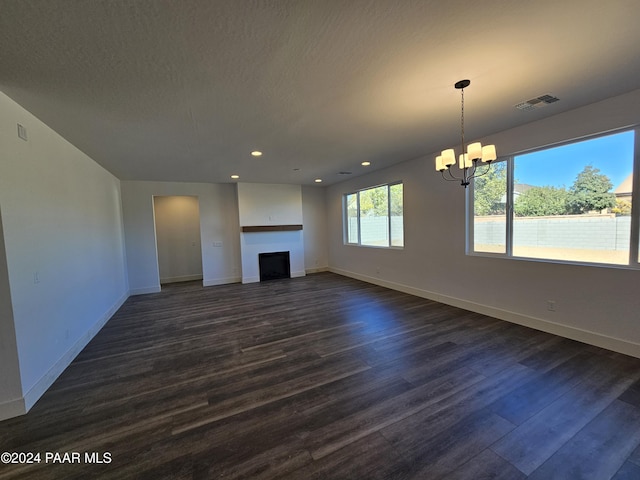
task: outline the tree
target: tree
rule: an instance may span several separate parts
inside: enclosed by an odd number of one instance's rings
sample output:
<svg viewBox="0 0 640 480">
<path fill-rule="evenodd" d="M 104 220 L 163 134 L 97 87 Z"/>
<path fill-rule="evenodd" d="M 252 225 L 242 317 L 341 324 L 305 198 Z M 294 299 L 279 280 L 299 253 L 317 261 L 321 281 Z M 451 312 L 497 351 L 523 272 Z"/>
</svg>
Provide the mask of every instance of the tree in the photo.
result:
<svg viewBox="0 0 640 480">
<path fill-rule="evenodd" d="M 623 215 L 627 216 L 631 214 L 631 202 L 625 200 L 619 199 L 616 200 L 616 205 L 611 211 L 616 214 L 619 215 Z"/>
<path fill-rule="evenodd" d="M 616 201 L 615 194 L 610 191 L 613 185 L 609 178 L 591 165 L 587 165 L 578 175 L 574 183 L 569 191 L 569 196 L 567 204 L 570 213 L 580 214 L 594 210 L 598 211 L 616 206 Z"/>
<path fill-rule="evenodd" d="M 474 213 L 476 216 L 497 214 L 504 213 L 505 209 L 506 189 L 506 162 L 492 164 L 487 174 L 474 179 Z"/>
<path fill-rule="evenodd" d="M 569 194 L 564 187 L 558 188 L 551 186 L 543 186 L 541 187 L 533 187 L 520 194 L 517 198 L 514 204 L 514 211 L 516 216 L 538 216 L 563 215 L 567 213 L 567 202 Z"/>
<path fill-rule="evenodd" d="M 390 197 L 390 206 L 391 210 L 390 215 L 393 216 L 403 216 L 403 183 L 397 183 L 399 184 L 390 185 L 389 189 Z"/>
<path fill-rule="evenodd" d="M 382 186 L 361 191 L 360 194 L 360 208 L 361 216 L 388 216 L 388 191 L 386 186 Z"/>
</svg>

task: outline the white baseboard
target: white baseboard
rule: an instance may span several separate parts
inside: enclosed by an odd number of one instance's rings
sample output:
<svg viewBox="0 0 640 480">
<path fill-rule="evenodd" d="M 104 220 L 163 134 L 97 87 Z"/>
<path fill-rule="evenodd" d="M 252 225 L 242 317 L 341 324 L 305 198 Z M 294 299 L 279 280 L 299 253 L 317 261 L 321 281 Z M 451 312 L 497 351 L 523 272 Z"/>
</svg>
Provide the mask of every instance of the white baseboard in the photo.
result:
<svg viewBox="0 0 640 480">
<path fill-rule="evenodd" d="M 225 285 L 223 284 L 239 283 L 242 281 L 242 277 L 226 277 L 228 278 L 223 278 L 207 280 L 203 280 L 203 286 L 207 287 L 208 286 Z"/>
<path fill-rule="evenodd" d="M 161 278 L 160 281 L 161 284 L 168 283 L 174 283 L 192 281 L 198 280 L 202 280 L 204 275 L 200 274 L 196 274 L 198 275 L 188 275 L 172 277 Z"/>
<path fill-rule="evenodd" d="M 329 271 L 329 268 L 327 267 L 320 267 L 316 268 L 310 268 L 306 269 L 306 272 L 307 274 L 311 274 L 325 272 Z"/>
<path fill-rule="evenodd" d="M 146 294 L 157 293 L 161 292 L 161 288 L 159 284 L 156 286 L 148 287 L 133 289 L 130 290 L 130 295 L 133 296 Z"/>
<path fill-rule="evenodd" d="M 242 281 L 241 279 L 242 284 L 255 283 L 260 282 L 260 277 L 242 277 Z"/>
<path fill-rule="evenodd" d="M 453 306 L 531 328 L 560 336 L 606 349 L 631 356 L 640 358 L 640 344 L 590 331 L 557 323 L 473 302 L 420 289 L 406 285 L 388 281 L 336 268 L 329 267 L 329 271 L 334 273 L 424 298 Z"/>
<path fill-rule="evenodd" d="M 12 400 L 6 402 L 0 403 L 0 421 L 19 416 L 26 414 L 27 410 L 25 406 L 25 402 L 23 398 Z"/>
<path fill-rule="evenodd" d="M 117 300 L 115 304 L 104 314 L 98 320 L 87 332 L 78 339 L 74 345 L 70 347 L 67 351 L 36 383 L 24 396 L 23 400 L 25 409 L 24 413 L 28 412 L 29 410 L 39 399 L 76 357 L 89 342 L 102 328 L 127 299 L 129 295 L 127 293 Z"/>
<path fill-rule="evenodd" d="M 304 270 L 302 270 L 300 271 L 291 272 L 289 277 L 294 278 L 302 277 L 306 276 L 306 271 Z"/>
</svg>

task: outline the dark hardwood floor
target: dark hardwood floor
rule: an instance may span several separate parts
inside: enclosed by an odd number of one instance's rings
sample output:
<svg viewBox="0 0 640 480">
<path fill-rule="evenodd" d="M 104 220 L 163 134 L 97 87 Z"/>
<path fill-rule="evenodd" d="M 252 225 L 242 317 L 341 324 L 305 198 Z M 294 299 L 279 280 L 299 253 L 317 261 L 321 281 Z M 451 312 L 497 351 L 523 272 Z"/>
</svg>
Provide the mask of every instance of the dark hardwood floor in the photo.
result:
<svg viewBox="0 0 640 480">
<path fill-rule="evenodd" d="M 0 423 L 0 451 L 41 453 L 41 464 L 0 464 L 0 479 L 142 478 L 201 479 L 535 479 L 640 479 L 640 360 L 330 273 L 319 273 L 302 278 L 201 288 L 197 283 L 166 285 L 161 293 L 130 298 L 27 415 Z M 80 453 L 80 463 L 45 463 L 45 453 Z M 84 454 L 92 454 L 106 463 L 87 463 Z"/>
</svg>

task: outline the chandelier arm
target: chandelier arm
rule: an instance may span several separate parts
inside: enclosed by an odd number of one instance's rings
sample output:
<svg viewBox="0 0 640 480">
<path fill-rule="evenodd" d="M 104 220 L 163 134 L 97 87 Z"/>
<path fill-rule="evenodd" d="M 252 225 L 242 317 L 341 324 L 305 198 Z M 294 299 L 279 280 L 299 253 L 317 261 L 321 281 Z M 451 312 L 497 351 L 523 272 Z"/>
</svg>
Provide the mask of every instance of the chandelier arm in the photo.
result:
<svg viewBox="0 0 640 480">
<path fill-rule="evenodd" d="M 487 168 L 482 173 L 475 175 L 475 171 L 473 178 L 477 178 L 488 174 L 491 168 L 491 163 L 489 163 L 488 165 L 487 163 Z"/>
<path fill-rule="evenodd" d="M 443 179 L 447 181 L 460 181 L 461 179 L 454 176 L 453 175 L 450 170 L 451 169 L 448 169 L 441 171 Z M 449 177 L 451 178 L 447 178 L 444 173 L 445 171 L 449 173 Z"/>
</svg>

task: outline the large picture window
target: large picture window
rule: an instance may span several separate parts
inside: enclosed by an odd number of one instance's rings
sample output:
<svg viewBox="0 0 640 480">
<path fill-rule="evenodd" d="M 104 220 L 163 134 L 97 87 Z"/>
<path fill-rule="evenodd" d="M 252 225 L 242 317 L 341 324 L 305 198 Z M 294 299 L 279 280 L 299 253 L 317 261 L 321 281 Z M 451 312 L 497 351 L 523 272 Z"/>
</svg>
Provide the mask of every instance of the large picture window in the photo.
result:
<svg viewBox="0 0 640 480">
<path fill-rule="evenodd" d="M 373 187 L 344 195 L 345 242 L 348 244 L 379 247 L 404 247 L 403 228 L 403 183 L 394 183 Z"/>
<path fill-rule="evenodd" d="M 634 148 L 636 131 L 632 129 L 612 134 L 608 134 L 513 156 L 496 162 L 486 175 L 475 178 L 471 196 L 473 216 L 469 224 L 470 237 L 473 253 L 495 254 L 504 256 L 587 263 L 625 265 L 638 265 L 638 228 L 633 218 L 638 216 L 638 209 L 632 209 L 634 168 Z"/>
</svg>

